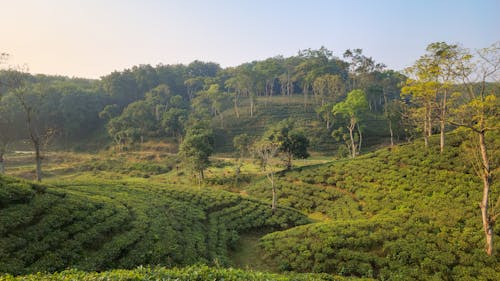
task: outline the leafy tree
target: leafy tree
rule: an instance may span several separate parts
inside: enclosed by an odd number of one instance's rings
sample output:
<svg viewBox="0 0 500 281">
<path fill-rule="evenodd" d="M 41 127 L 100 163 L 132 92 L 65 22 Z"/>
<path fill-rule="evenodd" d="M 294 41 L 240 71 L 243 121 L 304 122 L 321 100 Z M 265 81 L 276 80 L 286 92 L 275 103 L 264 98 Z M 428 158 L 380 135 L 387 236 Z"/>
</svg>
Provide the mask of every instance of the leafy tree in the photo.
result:
<svg viewBox="0 0 500 281">
<path fill-rule="evenodd" d="M 155 130 L 157 123 L 154 115 L 149 104 L 145 100 L 141 100 L 132 103 L 127 106 L 120 115 L 110 120 L 107 125 L 108 132 L 118 146 L 118 150 L 121 151 L 124 144 L 140 141 L 141 145 L 144 141 L 145 136 L 150 135 Z"/>
<path fill-rule="evenodd" d="M 444 150 L 445 142 L 445 128 L 448 109 L 447 109 L 449 93 L 457 77 L 458 73 L 460 50 L 458 45 L 450 45 L 443 42 L 436 42 L 428 45 L 426 54 L 420 57 L 413 66 L 406 71 L 414 77 L 408 80 L 404 89 L 404 93 L 409 93 L 411 98 L 424 100 L 426 119 L 425 129 L 427 130 L 427 137 L 432 134 L 432 125 L 430 120 L 433 115 L 433 111 L 436 111 L 435 115 L 439 121 L 440 135 L 440 148 L 441 154 Z M 425 135 L 425 136 L 427 145 L 427 139 Z"/>
<path fill-rule="evenodd" d="M 425 79 L 414 80 L 409 78 L 402 89 L 403 97 L 408 97 L 412 102 L 415 107 L 410 108 L 409 118 L 416 120 L 416 123 L 420 124 L 424 140 L 425 147 L 428 147 L 428 138 L 432 135 L 433 119 L 433 108 L 435 108 L 435 98 L 438 85 L 435 81 Z"/>
<path fill-rule="evenodd" d="M 333 107 L 332 112 L 334 116 L 339 116 L 347 121 L 345 125 L 348 131 L 349 135 L 349 142 L 346 142 L 348 147 L 351 152 L 351 157 L 355 157 L 359 152 L 361 148 L 362 140 L 362 129 L 360 125 L 365 113 L 368 109 L 368 103 L 364 91 L 360 90 L 354 90 L 349 92 L 346 99 L 342 102 L 338 103 Z"/>
<path fill-rule="evenodd" d="M 308 49 L 299 51 L 299 57 L 301 58 L 301 62 L 296 67 L 296 77 L 295 79 L 301 83 L 304 97 L 304 106 L 306 106 L 308 98 L 308 95 L 315 80 L 322 75 L 329 73 L 332 74 L 341 74 L 344 70 L 345 66 L 334 57 L 332 52 L 324 47 L 319 48 L 321 49 L 315 50 Z"/>
<path fill-rule="evenodd" d="M 120 72 L 115 71 L 106 76 L 102 77 L 101 81 L 104 91 L 108 94 L 111 99 L 111 104 L 117 104 L 121 110 L 127 105 L 134 101 L 138 100 L 142 98 L 144 93 L 140 93 L 137 83 L 134 76 L 133 72 L 129 70 L 124 70 L 126 71 Z"/>
<path fill-rule="evenodd" d="M 4 174 L 5 172 L 4 156 L 7 151 L 7 146 L 11 143 L 16 139 L 17 127 L 19 125 L 17 121 L 19 116 L 16 115 L 12 101 L 12 96 L 5 96 L 0 98 L 0 160 L 0 174 Z M 10 98 L 11 102 L 5 101 Z"/>
<path fill-rule="evenodd" d="M 401 118 L 402 106 L 400 98 L 400 85 L 404 80 L 404 76 L 392 70 L 388 70 L 380 73 L 381 77 L 380 78 L 382 85 L 382 91 L 384 103 L 383 109 L 383 113 L 388 122 L 388 127 L 390 135 L 390 139 L 391 147 L 395 146 L 394 145 L 394 137 L 395 125 L 399 122 L 400 124 Z"/>
<path fill-rule="evenodd" d="M 354 50 L 349 49 L 344 52 L 343 56 L 347 61 L 349 66 L 349 70 L 351 85 L 351 90 L 356 89 L 362 89 L 366 91 L 366 86 L 368 86 L 370 78 L 370 74 L 376 71 L 381 71 L 385 68 L 385 64 L 377 63 L 371 58 L 364 55 L 362 49 L 352 49 Z"/>
<path fill-rule="evenodd" d="M 237 152 L 239 158 L 242 158 L 249 155 L 251 144 L 251 139 L 246 133 L 235 136 L 233 139 L 233 146 Z"/>
<path fill-rule="evenodd" d="M 264 135 L 264 139 L 271 141 L 279 144 L 279 152 L 284 156 L 285 164 L 286 169 L 292 169 L 292 158 L 304 159 L 310 156 L 307 150 L 309 145 L 309 141 L 302 131 L 295 128 L 295 121 L 291 119 L 287 119 L 280 122 L 274 126 L 269 129 Z"/>
<path fill-rule="evenodd" d="M 110 105 L 106 105 L 100 113 L 99 111 L 99 116 L 100 118 L 105 120 L 108 121 L 120 115 L 121 111 L 118 105 L 116 104 L 108 104 Z"/>
<path fill-rule="evenodd" d="M 327 131 L 328 130 L 330 130 L 333 118 L 332 109 L 334 105 L 334 103 L 326 103 L 321 106 L 317 108 L 316 107 L 316 112 L 323 121 L 325 122 Z"/>
<path fill-rule="evenodd" d="M 210 163 L 209 157 L 213 152 L 213 133 L 207 124 L 200 122 L 199 122 L 188 129 L 186 135 L 179 148 L 179 153 L 188 167 L 198 173 L 200 184 L 204 177 L 204 171 Z"/>
<path fill-rule="evenodd" d="M 184 108 L 180 107 L 173 107 L 168 110 L 164 112 L 161 121 L 161 125 L 165 132 L 170 135 L 177 139 L 178 143 L 182 143 L 182 137 L 184 133 L 184 128 L 188 118 L 188 110 Z"/>
<path fill-rule="evenodd" d="M 100 96 L 96 92 L 80 88 L 74 85 L 65 85 L 60 88 L 53 89 L 61 92 L 61 96 L 58 102 L 58 108 L 55 110 L 59 112 L 62 120 L 61 131 L 67 145 L 69 141 L 77 140 L 90 134 L 98 128 L 102 127 L 102 121 L 99 120 L 99 113 L 103 108 L 103 101 Z"/>
<path fill-rule="evenodd" d="M 321 100 L 321 106 L 323 106 L 327 100 L 331 100 L 333 102 L 337 102 L 341 98 L 344 93 L 344 83 L 340 75 L 325 74 L 316 78 L 313 83 L 313 91 L 316 97 L 319 97 Z"/>
<path fill-rule="evenodd" d="M 233 146 L 238 154 L 238 163 L 237 163 L 235 171 L 236 175 L 236 181 L 238 181 L 242 165 L 243 165 L 242 160 L 242 158 L 248 156 L 250 152 L 251 148 L 252 141 L 250 137 L 246 134 L 242 134 L 235 136 L 233 139 Z"/>
</svg>

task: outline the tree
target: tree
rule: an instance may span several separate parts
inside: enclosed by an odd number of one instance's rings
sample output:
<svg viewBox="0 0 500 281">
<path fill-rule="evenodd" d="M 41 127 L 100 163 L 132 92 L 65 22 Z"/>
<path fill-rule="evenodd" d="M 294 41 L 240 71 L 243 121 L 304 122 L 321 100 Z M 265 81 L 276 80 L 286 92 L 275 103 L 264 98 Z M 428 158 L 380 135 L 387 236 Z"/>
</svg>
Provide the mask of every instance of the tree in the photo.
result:
<svg viewBox="0 0 500 281">
<path fill-rule="evenodd" d="M 321 106 L 323 106 L 328 99 L 335 103 L 341 98 L 344 92 L 344 83 L 340 75 L 325 74 L 316 78 L 313 83 L 313 90 L 315 97 L 319 97 L 321 100 Z"/>
<path fill-rule="evenodd" d="M 326 103 L 321 106 L 316 108 L 315 110 L 316 112 L 319 116 L 326 124 L 326 129 L 329 130 L 330 130 L 333 118 L 332 109 L 334 105 L 334 103 Z"/>
<path fill-rule="evenodd" d="M 368 109 L 368 103 L 364 91 L 360 90 L 354 90 L 349 92 L 346 99 L 342 102 L 338 103 L 333 107 L 332 112 L 334 115 L 348 120 L 345 125 L 348 130 L 349 134 L 349 142 L 347 142 L 347 146 L 351 152 L 351 157 L 355 157 L 358 153 L 361 148 L 362 140 L 362 128 L 360 127 L 360 123 L 365 113 Z M 357 133 L 353 130 L 357 129 Z"/>
<path fill-rule="evenodd" d="M 108 132 L 119 146 L 119 150 L 121 150 L 121 145 L 128 140 L 133 143 L 139 140 L 142 146 L 145 136 L 149 135 L 155 128 L 157 122 L 149 104 L 143 100 L 139 100 L 128 105 L 123 111 L 121 115 L 110 120 L 107 126 Z"/>
<path fill-rule="evenodd" d="M 188 167 L 198 173 L 199 180 L 200 184 L 204 177 L 204 171 L 210 163 L 209 157 L 213 152 L 213 133 L 207 124 L 200 122 L 187 129 L 186 135 L 179 148 L 179 153 Z"/>
<path fill-rule="evenodd" d="M 397 121 L 401 119 L 401 112 L 400 89 L 400 85 L 403 80 L 404 76 L 394 71 L 390 70 L 379 73 L 381 74 L 382 91 L 384 104 L 383 108 L 384 116 L 387 120 L 390 137 L 391 148 L 394 146 L 394 126 Z"/>
<path fill-rule="evenodd" d="M 448 111 L 448 100 L 450 92 L 457 78 L 460 61 L 460 49 L 458 45 L 452 45 L 442 42 L 436 42 L 428 45 L 426 49 L 427 53 L 419 58 L 412 67 L 408 68 L 407 72 L 414 77 L 408 80 L 403 90 L 411 98 L 425 100 L 424 104 L 426 113 L 426 121 L 425 130 L 428 130 L 424 136 L 426 145 L 427 145 L 427 136 L 432 135 L 432 123 L 431 119 L 434 114 L 439 121 L 440 137 L 440 152 L 444 152 L 445 142 L 445 128 Z"/>
<path fill-rule="evenodd" d="M 242 158 L 248 155 L 250 151 L 251 141 L 251 139 L 246 133 L 235 136 L 233 139 L 233 146 L 237 152 L 238 154 L 238 158 Z"/>
<path fill-rule="evenodd" d="M 343 57 L 348 60 L 351 85 L 350 88 L 351 90 L 356 89 L 362 89 L 366 91 L 366 87 L 369 83 L 370 73 L 377 71 L 382 71 L 385 67 L 385 65 L 381 63 L 377 63 L 370 57 L 364 56 L 362 49 L 358 49 L 349 50 L 349 49 L 344 52 Z"/>
<path fill-rule="evenodd" d="M 17 118 L 12 101 L 12 96 L 5 96 L 0 98 L 0 160 L 0 174 L 4 174 L 5 172 L 4 156 L 7 151 L 8 145 L 16 139 L 17 127 L 18 125 L 16 121 Z M 5 101 L 10 98 L 11 102 Z"/>
<path fill-rule="evenodd" d="M 500 103 L 498 99 L 498 88 L 488 87 L 488 81 L 499 83 L 500 57 L 500 42 L 497 42 L 489 48 L 479 50 L 475 60 L 468 50 L 460 49 L 459 58 L 459 73 L 461 77 L 465 94 L 463 97 L 464 101 L 453 112 L 451 123 L 456 126 L 464 128 L 474 136 L 477 142 L 473 150 L 475 156 L 469 157 L 477 168 L 476 171 L 483 183 L 483 195 L 480 205 L 483 228 L 486 240 L 486 252 L 489 256 L 493 255 L 494 243 L 494 225 L 497 219 L 500 214 L 499 210 L 490 209 L 489 205 L 491 189 L 493 178 L 492 173 L 495 169 L 491 166 L 488 145 L 488 138 L 493 138 L 498 137 L 498 132 L 500 129 Z"/>
<path fill-rule="evenodd" d="M 235 170 L 236 174 L 236 180 L 238 180 L 242 165 L 242 158 L 248 155 L 250 151 L 251 147 L 251 138 L 246 134 L 242 134 L 235 136 L 233 139 L 233 146 L 237 152 L 238 154 L 238 162 Z"/>
<path fill-rule="evenodd" d="M 428 79 L 424 80 L 420 79 L 416 80 L 408 78 L 405 85 L 402 89 L 402 93 L 403 97 L 408 97 L 416 107 L 411 109 L 410 112 L 409 117 L 416 120 L 416 122 L 420 124 L 422 128 L 422 132 L 424 139 L 424 143 L 425 147 L 428 147 L 428 138 L 432 135 L 433 119 L 433 108 L 435 108 L 435 98 L 438 85 L 436 82 Z"/>
<path fill-rule="evenodd" d="M 295 121 L 291 119 L 287 119 L 280 122 L 266 131 L 264 135 L 264 138 L 275 143 L 279 143 L 279 153 L 283 155 L 284 160 L 286 169 L 292 169 L 292 159 L 304 159 L 310 156 L 307 150 L 309 145 L 309 141 L 303 132 L 295 128 Z"/>
<path fill-rule="evenodd" d="M 278 141 L 269 139 L 268 138 L 264 138 L 257 142 L 253 144 L 253 149 L 254 153 L 261 163 L 262 170 L 267 170 L 266 177 L 271 184 L 272 196 L 272 204 L 271 206 L 273 214 L 276 210 L 277 206 L 277 196 L 275 180 L 275 169 L 271 162 L 278 154 L 280 149 L 281 145 Z"/>
<path fill-rule="evenodd" d="M 35 150 L 36 172 L 36 178 L 38 182 L 42 181 L 42 161 L 44 157 L 42 151 L 54 135 L 56 131 L 53 123 L 47 118 L 49 112 L 42 112 L 43 104 L 47 101 L 46 96 L 49 93 L 43 89 L 43 86 L 39 85 L 31 86 L 33 85 L 26 85 L 24 82 L 18 86 L 13 92 L 24 113 L 29 138 Z M 13 73 L 13 75 L 24 75 L 21 73 Z"/>
</svg>

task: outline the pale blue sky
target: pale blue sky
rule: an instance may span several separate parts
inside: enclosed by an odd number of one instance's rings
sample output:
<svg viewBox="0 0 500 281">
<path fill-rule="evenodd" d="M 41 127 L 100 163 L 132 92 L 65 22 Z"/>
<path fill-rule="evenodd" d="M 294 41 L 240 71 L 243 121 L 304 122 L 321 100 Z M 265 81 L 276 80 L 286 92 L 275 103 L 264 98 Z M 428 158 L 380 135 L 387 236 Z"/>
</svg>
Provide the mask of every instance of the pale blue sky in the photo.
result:
<svg viewBox="0 0 500 281">
<path fill-rule="evenodd" d="M 0 52 L 8 52 L 12 56 L 10 63 L 19 64 L 28 63 L 31 72 L 94 78 L 138 64 L 157 64 L 188 63 L 195 59 L 218 62 L 223 66 L 232 66 L 249 61 L 262 59 L 280 54 L 287 56 L 296 54 L 299 49 L 326 47 L 339 56 L 348 48 L 362 48 L 366 54 L 396 70 L 409 66 L 424 52 L 427 44 L 437 41 L 460 43 L 469 48 L 483 48 L 500 39 L 500 0 L 360 0 L 356 1 L 318 0 L 177 0 L 16 0 L 0 0 Z"/>
</svg>

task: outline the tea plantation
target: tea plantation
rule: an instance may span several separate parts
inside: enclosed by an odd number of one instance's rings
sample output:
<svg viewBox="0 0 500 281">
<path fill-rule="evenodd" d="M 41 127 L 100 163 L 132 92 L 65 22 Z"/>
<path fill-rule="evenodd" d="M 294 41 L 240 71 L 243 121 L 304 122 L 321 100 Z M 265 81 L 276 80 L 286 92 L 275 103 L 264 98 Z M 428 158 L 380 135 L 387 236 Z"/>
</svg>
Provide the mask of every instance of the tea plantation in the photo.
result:
<svg viewBox="0 0 500 281">
<path fill-rule="evenodd" d="M 88 177 L 83 181 L 56 179 L 42 185 L 4 176 L 0 176 L 0 271 L 5 273 L 0 279 L 7 280 L 374 280 L 500 280 L 500 259 L 497 254 L 490 258 L 484 252 L 484 240 L 478 203 L 481 197 L 481 183 L 469 161 L 463 157 L 462 138 L 458 135 L 449 135 L 447 149 L 441 155 L 433 138 L 429 150 L 419 142 L 383 149 L 352 159 L 337 160 L 324 164 L 302 167 L 278 173 L 278 211 L 273 215 L 269 204 L 271 195 L 267 179 L 256 174 L 245 184 L 231 189 L 247 196 L 219 190 L 216 186 L 190 187 L 157 182 L 153 179 L 114 181 Z M 256 232 L 261 236 L 259 245 L 261 256 L 254 257 L 286 274 L 265 273 L 226 268 L 234 264 L 230 257 L 236 252 L 239 236 Z M 491 198 L 500 198 L 498 182 L 494 177 Z M 496 229 L 496 242 L 500 236 Z M 500 252 L 497 242 L 495 252 Z"/>
<path fill-rule="evenodd" d="M 0 276 L 0 280 L 10 281 L 19 280 L 27 281 L 36 280 L 56 280 L 60 281 L 81 280 L 85 280 L 89 281 L 94 280 L 155 280 L 176 281 L 180 280 L 187 281 L 221 280 L 236 281 L 264 281 L 268 280 L 285 281 L 347 281 L 351 280 L 362 281 L 369 281 L 374 279 L 362 278 L 355 278 L 336 276 L 325 274 L 299 274 L 295 273 L 283 274 L 277 274 L 265 273 L 235 269 L 216 268 L 205 266 L 188 266 L 190 267 L 167 269 L 163 267 L 151 268 L 140 267 L 133 270 L 114 270 L 100 273 L 92 272 L 91 273 L 77 270 L 69 270 L 53 274 L 37 274 L 15 277 L 11 275 Z"/>
<path fill-rule="evenodd" d="M 481 197 L 482 185 L 469 163 L 460 154 L 460 138 L 455 137 L 450 139 L 450 145 L 443 155 L 433 149 L 424 149 L 421 143 L 400 146 L 393 149 L 383 149 L 354 160 L 340 161 L 314 167 L 306 167 L 281 175 L 279 204 L 296 208 L 305 212 L 323 212 L 327 217 L 325 222 L 301 226 L 285 231 L 268 234 L 260 240 L 268 259 L 277 262 L 283 270 L 291 270 L 301 272 L 327 272 L 350 276 L 372 277 L 382 280 L 500 280 L 500 259 L 497 255 L 489 258 L 484 251 L 485 244 L 478 204 Z M 264 199 L 269 197 L 261 185 L 256 184 L 246 190 L 250 194 Z M 499 198 L 499 187 L 496 181 L 491 198 Z M 496 242 L 500 237 L 496 229 Z M 498 243 L 495 252 L 500 252 Z"/>
<path fill-rule="evenodd" d="M 61 183 L 53 186 L 37 185 L 6 177 L 0 177 L 0 272 L 15 274 L 35 273 L 41 271 L 55 271 L 71 268 L 93 271 L 98 271 L 116 268 L 132 268 L 145 264 L 174 266 L 200 263 L 228 265 L 227 250 L 237 241 L 239 233 L 254 229 L 283 229 L 310 222 L 304 215 L 291 209 L 281 208 L 273 215 L 268 205 L 255 200 L 246 199 L 229 192 L 158 186 L 136 186 L 123 183 Z"/>
</svg>

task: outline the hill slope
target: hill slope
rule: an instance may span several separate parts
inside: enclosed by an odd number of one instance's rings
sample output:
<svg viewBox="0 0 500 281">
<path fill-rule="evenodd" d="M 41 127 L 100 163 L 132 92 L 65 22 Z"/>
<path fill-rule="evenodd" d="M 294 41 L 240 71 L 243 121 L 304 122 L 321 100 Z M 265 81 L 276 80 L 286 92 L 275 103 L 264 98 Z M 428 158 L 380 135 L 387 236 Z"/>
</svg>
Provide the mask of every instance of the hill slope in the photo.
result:
<svg viewBox="0 0 500 281">
<path fill-rule="evenodd" d="M 311 150 L 326 153 L 332 153 L 338 146 L 332 136 L 330 130 L 325 129 L 325 125 L 320 119 L 315 111 L 319 104 L 314 104 L 310 101 L 305 107 L 303 97 L 299 96 L 288 97 L 276 96 L 270 98 L 260 97 L 257 102 L 257 108 L 252 118 L 250 117 L 248 99 L 242 99 L 242 104 L 239 109 L 240 113 L 239 119 L 232 108 L 223 112 L 223 127 L 219 117 L 213 117 L 212 124 L 215 134 L 215 145 L 217 152 L 229 152 L 234 151 L 232 144 L 233 138 L 237 135 L 245 133 L 252 137 L 261 137 L 270 124 L 275 124 L 287 118 L 292 118 L 297 121 L 297 125 L 303 128 L 311 143 Z M 382 143 L 389 134 L 386 128 L 386 121 L 382 120 L 366 120 L 366 127 L 364 135 L 364 146 L 368 147 Z"/>
<path fill-rule="evenodd" d="M 459 154 L 460 138 L 451 137 L 445 154 L 441 155 L 433 149 L 424 150 L 421 143 L 400 146 L 393 150 L 385 149 L 352 160 L 338 161 L 323 165 L 302 168 L 283 174 L 280 179 L 281 190 L 278 204 L 295 208 L 309 213 L 320 212 L 329 218 L 326 222 L 297 227 L 286 231 L 268 234 L 261 239 L 261 244 L 269 259 L 280 264 L 282 269 L 303 272 L 330 272 L 345 275 L 373 277 L 384 280 L 500 280 L 500 256 L 487 257 L 484 250 L 484 240 L 478 203 L 481 197 L 482 185 L 470 166 Z M 265 199 L 269 196 L 264 184 L 256 184 L 246 190 L 251 195 Z M 497 182 L 490 197 L 495 200 L 500 194 Z M 496 242 L 500 237 L 498 228 L 496 228 Z M 496 253 L 500 252 L 500 245 L 496 243 Z"/>
<path fill-rule="evenodd" d="M 86 270 L 103 270 L 115 268 L 132 268 L 142 264 L 185 265 L 199 262 L 206 263 L 229 264 L 227 250 L 237 241 L 239 233 L 255 229 L 281 229 L 309 222 L 307 218 L 295 210 L 281 208 L 273 216 L 268 205 L 255 200 L 247 199 L 227 192 L 170 187 L 133 186 L 122 183 L 62 183 L 55 186 L 36 185 L 0 176 L 0 272 L 22 274 L 43 271 L 55 271 L 70 267 Z"/>
</svg>

